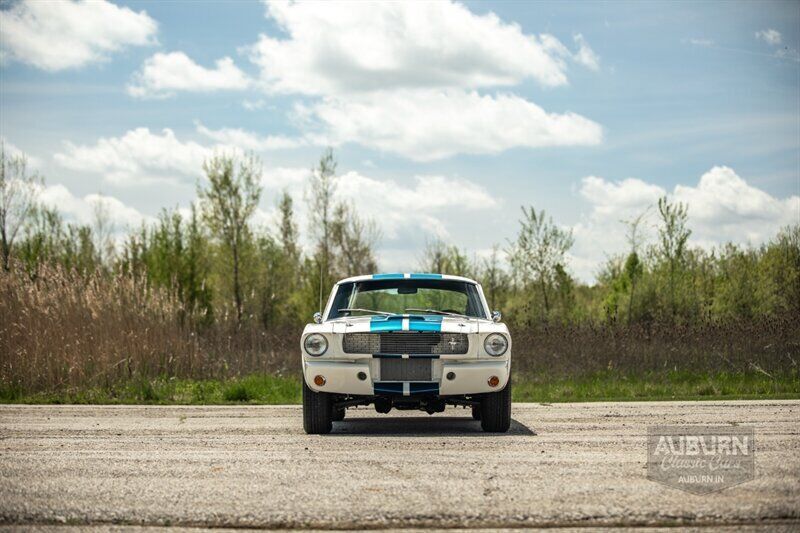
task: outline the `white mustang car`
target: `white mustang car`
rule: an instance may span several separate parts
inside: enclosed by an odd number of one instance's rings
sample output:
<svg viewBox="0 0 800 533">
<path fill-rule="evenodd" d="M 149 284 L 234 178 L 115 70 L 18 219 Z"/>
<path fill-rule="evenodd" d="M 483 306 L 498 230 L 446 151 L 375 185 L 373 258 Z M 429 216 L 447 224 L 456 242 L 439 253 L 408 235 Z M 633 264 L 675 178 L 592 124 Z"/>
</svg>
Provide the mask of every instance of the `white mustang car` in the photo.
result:
<svg viewBox="0 0 800 533">
<path fill-rule="evenodd" d="M 358 275 L 335 284 L 323 314 L 315 313 L 315 323 L 306 325 L 301 340 L 303 371 L 303 408 L 304 428 L 307 433 L 324 434 L 331 431 L 333 421 L 342 421 L 348 407 L 373 404 L 378 413 L 388 413 L 392 408 L 424 410 L 430 414 L 444 411 L 446 404 L 472 407 L 472 417 L 480 420 L 484 432 L 507 432 L 511 418 L 511 394 L 510 371 L 511 341 L 508 329 L 500 320 L 500 312 L 490 313 L 480 285 L 467 278 L 437 274 L 405 274 Z"/>
</svg>

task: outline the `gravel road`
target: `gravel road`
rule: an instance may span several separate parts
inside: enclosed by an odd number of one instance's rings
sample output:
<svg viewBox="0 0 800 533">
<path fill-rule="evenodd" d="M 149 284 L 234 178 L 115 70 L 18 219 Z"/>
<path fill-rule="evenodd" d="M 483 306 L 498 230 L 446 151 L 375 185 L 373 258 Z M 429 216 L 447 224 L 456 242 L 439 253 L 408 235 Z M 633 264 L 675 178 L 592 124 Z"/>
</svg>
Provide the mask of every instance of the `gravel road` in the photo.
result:
<svg viewBox="0 0 800 533">
<path fill-rule="evenodd" d="M 197 407 L 123 406 L 0 406 L 0 525 L 112 524 L 308 528 L 458 527 L 696 525 L 800 528 L 800 401 L 760 401 L 756 402 L 666 402 L 562 404 L 514 404 L 512 429 L 507 435 L 485 435 L 464 409 L 453 409 L 436 416 L 394 412 L 382 416 L 364 408 L 353 411 L 327 436 L 307 436 L 302 432 L 299 406 Z M 756 428 L 756 479 L 710 495 L 696 496 L 646 479 L 646 427 L 657 424 L 737 424 Z"/>
</svg>

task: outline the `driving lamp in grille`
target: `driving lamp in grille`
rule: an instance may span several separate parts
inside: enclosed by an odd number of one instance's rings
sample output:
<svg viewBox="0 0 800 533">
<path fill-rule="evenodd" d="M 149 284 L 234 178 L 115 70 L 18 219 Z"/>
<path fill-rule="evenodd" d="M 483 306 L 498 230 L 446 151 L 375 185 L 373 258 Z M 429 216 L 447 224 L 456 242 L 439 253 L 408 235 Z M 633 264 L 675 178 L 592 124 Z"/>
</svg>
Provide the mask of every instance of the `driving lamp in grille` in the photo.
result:
<svg viewBox="0 0 800 533">
<path fill-rule="evenodd" d="M 305 338 L 304 343 L 304 348 L 308 354 L 315 357 L 323 355 L 327 349 L 328 343 L 326 339 L 322 334 L 312 333 Z"/>
<path fill-rule="evenodd" d="M 506 351 L 508 347 L 508 340 L 501 334 L 495 333 L 487 336 L 484 342 L 485 351 L 491 356 L 497 357 L 503 355 Z"/>
</svg>

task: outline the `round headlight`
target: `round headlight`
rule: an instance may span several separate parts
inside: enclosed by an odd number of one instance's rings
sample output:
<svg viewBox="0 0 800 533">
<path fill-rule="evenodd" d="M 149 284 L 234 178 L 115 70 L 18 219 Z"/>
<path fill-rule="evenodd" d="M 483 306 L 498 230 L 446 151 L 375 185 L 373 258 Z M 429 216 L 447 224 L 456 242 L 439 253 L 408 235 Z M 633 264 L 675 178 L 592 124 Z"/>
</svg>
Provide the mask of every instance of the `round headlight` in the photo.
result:
<svg viewBox="0 0 800 533">
<path fill-rule="evenodd" d="M 323 355 L 326 352 L 328 345 L 326 338 L 320 334 L 314 333 L 307 336 L 304 341 L 304 348 L 308 354 L 315 357 Z"/>
<path fill-rule="evenodd" d="M 494 333 L 487 336 L 484 342 L 485 351 L 491 356 L 497 357 L 503 355 L 506 351 L 508 347 L 508 341 L 504 335 L 498 333 Z"/>
</svg>

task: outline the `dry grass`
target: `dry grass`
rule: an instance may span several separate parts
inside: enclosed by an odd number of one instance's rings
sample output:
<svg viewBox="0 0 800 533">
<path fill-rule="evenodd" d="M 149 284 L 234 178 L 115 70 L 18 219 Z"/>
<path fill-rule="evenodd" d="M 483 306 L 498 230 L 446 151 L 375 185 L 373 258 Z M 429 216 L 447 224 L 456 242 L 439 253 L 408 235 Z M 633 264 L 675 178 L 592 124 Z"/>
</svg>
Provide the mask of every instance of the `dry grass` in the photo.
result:
<svg viewBox="0 0 800 533">
<path fill-rule="evenodd" d="M 59 267 L 43 268 L 35 282 L 21 274 L 0 272 L 0 387 L 28 392 L 43 392 L 97 386 L 107 386 L 140 378 L 170 377 L 193 378 L 225 378 L 257 372 L 284 373 L 295 371 L 294 357 L 299 341 L 299 331 L 265 332 L 256 327 L 238 328 L 232 318 L 220 316 L 212 328 L 195 327 L 178 300 L 167 291 L 149 286 L 142 278 L 97 274 L 85 277 Z"/>
<path fill-rule="evenodd" d="M 85 277 L 58 267 L 42 267 L 35 282 L 23 274 L 0 272 L 0 389 L 20 394 L 51 393 L 99 388 L 108 390 L 127 384 L 157 379 L 224 380 L 255 374 L 290 376 L 299 374 L 299 336 L 302 326 L 266 331 L 254 320 L 237 327 L 234 314 L 220 311 L 211 326 L 198 325 L 169 291 L 149 286 L 142 278 L 96 274 Z M 584 323 L 579 325 L 542 325 L 513 333 L 515 372 L 536 379 L 578 379 L 610 372 L 630 376 L 650 376 L 672 372 L 711 373 L 721 372 L 772 375 L 795 375 L 800 357 L 800 316 L 785 316 L 745 322 L 707 323 L 685 326 L 655 323 L 631 326 Z"/>
<path fill-rule="evenodd" d="M 591 323 L 543 325 L 520 331 L 512 331 L 516 371 L 529 375 L 545 374 L 559 378 L 587 376 L 609 371 L 632 375 L 672 372 L 749 372 L 775 374 L 797 371 L 800 360 L 800 316 L 785 315 L 780 317 L 764 317 L 749 321 L 706 322 L 689 325 L 679 325 L 659 322 L 629 325 L 595 324 Z"/>
</svg>

